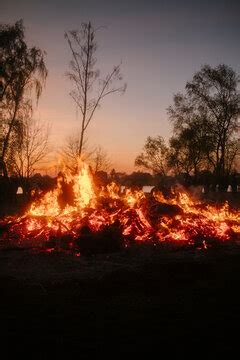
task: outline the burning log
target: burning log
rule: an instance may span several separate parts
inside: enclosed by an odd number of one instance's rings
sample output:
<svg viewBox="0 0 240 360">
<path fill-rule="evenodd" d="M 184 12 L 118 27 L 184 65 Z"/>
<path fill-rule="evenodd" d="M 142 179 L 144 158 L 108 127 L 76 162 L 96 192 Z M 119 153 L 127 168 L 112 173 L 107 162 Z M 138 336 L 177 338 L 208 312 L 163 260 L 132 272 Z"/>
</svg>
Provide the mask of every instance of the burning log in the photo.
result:
<svg viewBox="0 0 240 360">
<path fill-rule="evenodd" d="M 80 236 L 76 239 L 76 244 L 81 254 L 85 255 L 89 255 L 103 253 L 110 253 L 120 251 L 124 246 L 124 238 L 122 232 L 121 225 L 119 221 L 115 221 L 113 224 L 107 225 L 99 232 L 93 232 L 88 226 L 84 226 L 81 230 Z"/>
<path fill-rule="evenodd" d="M 144 214 L 155 227 L 161 220 L 161 218 L 173 218 L 177 216 L 177 215 L 181 215 L 183 214 L 183 210 L 182 209 L 179 205 L 166 203 L 167 202 L 160 202 L 156 200 L 153 196 L 149 196 L 146 200 L 145 204 L 143 204 L 143 208 L 145 209 Z"/>
</svg>

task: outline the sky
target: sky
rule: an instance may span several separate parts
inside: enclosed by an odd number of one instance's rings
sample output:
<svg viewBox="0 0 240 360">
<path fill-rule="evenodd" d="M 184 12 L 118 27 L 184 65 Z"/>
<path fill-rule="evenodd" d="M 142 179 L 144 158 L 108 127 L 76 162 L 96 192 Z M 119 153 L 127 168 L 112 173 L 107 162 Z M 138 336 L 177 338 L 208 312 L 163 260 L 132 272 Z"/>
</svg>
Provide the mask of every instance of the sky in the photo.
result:
<svg viewBox="0 0 240 360">
<path fill-rule="evenodd" d="M 150 0 L 146 1 L 134 0 L 109 1 L 105 0 L 54 0 L 10 0 L 6 1 L 0 0 L 0 23 L 12 23 L 23 18 L 25 29 L 26 39 L 29 46 L 37 46 L 46 51 L 46 63 L 49 73 L 47 82 L 35 113 L 35 117 L 46 123 L 50 124 L 52 149 L 57 151 L 63 146 L 68 136 L 76 132 L 80 126 L 80 119 L 75 106 L 69 95 L 71 84 L 65 76 L 71 56 L 64 35 L 66 31 L 79 28 L 81 23 L 91 21 L 94 27 L 102 27 L 97 34 L 98 49 L 97 58 L 97 66 L 103 76 L 112 70 L 113 66 L 122 63 L 121 67 L 124 80 L 127 84 L 127 89 L 124 95 L 115 94 L 106 97 L 91 123 L 87 133 L 88 142 L 90 147 L 101 145 L 108 153 L 113 167 L 119 171 L 130 172 L 134 170 L 134 160 L 141 151 L 147 137 L 161 135 L 168 141 L 173 132 L 167 113 L 167 107 L 172 104 L 175 93 L 184 91 L 185 83 L 192 79 L 194 73 L 206 64 L 214 66 L 224 62 L 240 74 L 240 1 L 230 0 L 203 0 L 199 1 L 181 0 Z"/>
</svg>

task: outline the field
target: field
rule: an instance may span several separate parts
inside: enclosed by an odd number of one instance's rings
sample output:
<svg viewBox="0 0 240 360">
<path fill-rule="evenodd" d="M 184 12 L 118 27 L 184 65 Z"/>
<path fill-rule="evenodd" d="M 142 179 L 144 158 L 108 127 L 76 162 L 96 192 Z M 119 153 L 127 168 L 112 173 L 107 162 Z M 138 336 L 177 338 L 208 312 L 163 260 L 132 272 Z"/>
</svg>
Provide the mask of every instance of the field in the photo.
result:
<svg viewBox="0 0 240 360">
<path fill-rule="evenodd" d="M 1 341 L 7 350 L 7 360 L 14 354 L 36 359 L 49 359 L 64 355 L 65 358 L 97 358 L 101 356 L 115 358 L 126 356 L 145 356 L 161 358 L 203 354 L 215 358 L 223 354 L 229 355 L 238 348 L 239 311 L 240 295 L 239 287 L 240 275 L 240 251 L 236 248 L 224 248 L 198 251 L 182 250 L 156 252 L 152 249 L 145 247 L 118 254 L 101 255 L 89 257 L 75 257 L 71 255 L 52 253 L 35 253 L 26 249 L 0 251 L 1 323 Z"/>
</svg>

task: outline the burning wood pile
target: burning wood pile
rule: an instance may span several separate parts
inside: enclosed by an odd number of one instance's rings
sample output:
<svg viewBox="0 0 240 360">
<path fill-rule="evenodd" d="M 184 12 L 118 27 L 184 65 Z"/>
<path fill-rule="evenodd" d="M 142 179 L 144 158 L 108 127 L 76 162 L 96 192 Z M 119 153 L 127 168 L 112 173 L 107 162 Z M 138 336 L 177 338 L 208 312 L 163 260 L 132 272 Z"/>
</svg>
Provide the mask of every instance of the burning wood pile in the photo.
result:
<svg viewBox="0 0 240 360">
<path fill-rule="evenodd" d="M 237 243 L 240 238 L 240 212 L 229 208 L 228 202 L 220 206 L 206 204 L 193 198 L 184 191 L 176 191 L 166 198 L 159 191 L 154 191 L 150 194 L 145 195 L 143 191 L 128 189 L 121 193 L 120 187 L 113 183 L 101 188 L 96 187 L 86 164 L 81 164 L 76 174 L 66 170 L 58 178 L 57 185 L 55 189 L 44 194 L 32 203 L 24 215 L 20 217 L 7 217 L 0 221 L 0 247 L 12 246 L 25 247 L 30 246 L 46 252 L 59 251 L 73 252 L 75 255 L 118 251 L 137 243 L 148 242 L 157 247 L 167 243 L 202 249 L 229 242 Z"/>
</svg>

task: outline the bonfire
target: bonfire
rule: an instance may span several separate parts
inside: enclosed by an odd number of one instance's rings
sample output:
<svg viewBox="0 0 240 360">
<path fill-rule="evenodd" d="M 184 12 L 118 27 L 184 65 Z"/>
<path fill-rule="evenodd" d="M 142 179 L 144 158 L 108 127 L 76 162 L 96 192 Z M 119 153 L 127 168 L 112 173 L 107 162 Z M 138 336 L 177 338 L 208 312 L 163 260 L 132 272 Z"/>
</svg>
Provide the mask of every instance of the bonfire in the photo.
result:
<svg viewBox="0 0 240 360">
<path fill-rule="evenodd" d="M 58 176 L 56 188 L 44 194 L 33 202 L 23 216 L 13 216 L 2 219 L 0 223 L 0 241 L 1 247 L 12 246 L 24 247 L 29 246 L 49 252 L 56 251 L 64 251 L 71 252 L 77 255 L 98 252 L 118 251 L 136 244 L 147 243 L 157 247 L 167 243 L 203 249 L 231 241 L 237 244 L 240 237 L 240 212 L 230 208 L 228 202 L 221 206 L 211 205 L 194 198 L 186 192 L 177 188 L 167 197 L 157 190 L 147 195 L 141 190 L 127 188 L 121 191 L 121 187 L 114 183 L 99 188 L 95 184 L 87 164 L 79 163 L 78 170 L 73 174 L 70 170 L 65 170 Z"/>
</svg>

